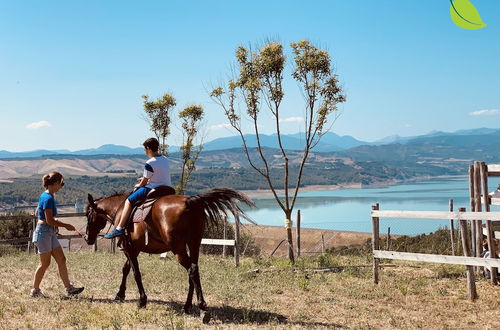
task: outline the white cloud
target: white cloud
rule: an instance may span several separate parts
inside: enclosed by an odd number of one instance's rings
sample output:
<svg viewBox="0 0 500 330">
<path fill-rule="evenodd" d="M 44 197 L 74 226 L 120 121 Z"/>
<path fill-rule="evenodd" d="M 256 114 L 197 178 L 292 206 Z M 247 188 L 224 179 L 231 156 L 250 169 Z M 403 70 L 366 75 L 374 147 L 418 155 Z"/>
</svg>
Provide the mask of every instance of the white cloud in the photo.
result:
<svg viewBox="0 0 500 330">
<path fill-rule="evenodd" d="M 222 124 L 218 124 L 210 126 L 210 129 L 213 130 L 228 128 L 229 128 L 232 126 L 228 123 L 220 123 Z"/>
<path fill-rule="evenodd" d="M 469 115 L 475 116 L 484 115 L 498 115 L 500 114 L 500 110 L 496 109 L 487 109 L 485 110 L 480 110 L 474 111 L 469 113 Z"/>
<path fill-rule="evenodd" d="M 412 126 L 412 124 L 405 124 L 404 127 L 407 128 L 411 128 Z"/>
<path fill-rule="evenodd" d="M 279 122 L 285 122 L 283 123 L 292 122 L 303 122 L 304 120 L 304 118 L 302 117 L 287 117 L 289 118 L 284 118 L 279 120 Z"/>
<path fill-rule="evenodd" d="M 26 128 L 31 129 L 38 129 L 44 127 L 49 127 L 53 125 L 50 122 L 46 121 L 37 121 L 39 122 L 34 122 L 27 125 Z"/>
</svg>

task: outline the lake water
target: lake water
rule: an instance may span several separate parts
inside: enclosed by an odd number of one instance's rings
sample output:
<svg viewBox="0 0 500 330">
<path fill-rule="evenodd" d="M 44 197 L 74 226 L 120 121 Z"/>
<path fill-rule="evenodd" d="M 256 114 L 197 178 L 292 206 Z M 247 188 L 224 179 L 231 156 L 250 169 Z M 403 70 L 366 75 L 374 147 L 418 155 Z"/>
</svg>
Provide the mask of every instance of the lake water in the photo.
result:
<svg viewBox="0 0 500 330">
<path fill-rule="evenodd" d="M 370 213 L 372 204 L 379 203 L 381 210 L 406 210 L 449 211 L 449 199 L 454 199 L 454 210 L 464 206 L 469 210 L 469 198 L 468 179 L 463 176 L 458 178 L 435 178 L 428 180 L 383 187 L 355 189 L 344 189 L 324 191 L 304 192 L 300 193 L 293 214 L 294 227 L 296 223 L 296 210 L 301 209 L 301 227 L 360 232 L 371 232 L 372 228 Z M 449 220 L 405 219 L 380 219 L 380 232 L 384 234 L 389 226 L 392 234 L 400 234 L 413 235 L 432 232 L 441 227 L 449 227 Z M 246 211 L 248 216 L 259 224 L 263 225 L 284 226 L 284 215 L 274 199 L 254 199 L 258 208 Z M 500 178 L 489 178 L 489 191 L 493 191 L 500 182 Z M 491 211 L 500 211 L 499 207 L 493 206 Z"/>
</svg>

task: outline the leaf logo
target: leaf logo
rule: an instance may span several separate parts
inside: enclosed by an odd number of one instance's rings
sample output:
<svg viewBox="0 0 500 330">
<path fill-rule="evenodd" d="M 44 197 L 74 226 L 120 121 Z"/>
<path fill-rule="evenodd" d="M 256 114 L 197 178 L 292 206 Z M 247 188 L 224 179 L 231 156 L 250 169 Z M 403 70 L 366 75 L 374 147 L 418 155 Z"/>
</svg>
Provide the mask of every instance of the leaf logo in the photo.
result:
<svg viewBox="0 0 500 330">
<path fill-rule="evenodd" d="M 451 5 L 450 8 L 450 15 L 453 22 L 458 26 L 464 29 L 480 29 L 486 27 L 486 24 L 482 20 L 477 10 L 473 4 L 468 0 L 450 0 Z"/>
</svg>

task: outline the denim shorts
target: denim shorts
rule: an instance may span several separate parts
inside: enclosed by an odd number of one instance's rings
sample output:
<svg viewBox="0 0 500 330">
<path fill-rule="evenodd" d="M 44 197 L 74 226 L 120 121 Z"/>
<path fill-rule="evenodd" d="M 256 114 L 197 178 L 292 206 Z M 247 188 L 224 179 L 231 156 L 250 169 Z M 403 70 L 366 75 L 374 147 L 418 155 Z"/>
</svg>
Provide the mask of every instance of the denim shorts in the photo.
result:
<svg viewBox="0 0 500 330">
<path fill-rule="evenodd" d="M 38 224 L 33 235 L 33 242 L 38 249 L 39 254 L 50 252 L 54 249 L 61 246 L 57 238 L 57 231 L 56 227 L 51 226 L 47 224 Z"/>
<path fill-rule="evenodd" d="M 143 187 L 141 187 L 139 188 L 127 198 L 130 202 L 132 204 L 134 204 L 140 201 L 141 201 L 145 200 L 147 195 L 151 189 L 152 188 Z"/>
</svg>

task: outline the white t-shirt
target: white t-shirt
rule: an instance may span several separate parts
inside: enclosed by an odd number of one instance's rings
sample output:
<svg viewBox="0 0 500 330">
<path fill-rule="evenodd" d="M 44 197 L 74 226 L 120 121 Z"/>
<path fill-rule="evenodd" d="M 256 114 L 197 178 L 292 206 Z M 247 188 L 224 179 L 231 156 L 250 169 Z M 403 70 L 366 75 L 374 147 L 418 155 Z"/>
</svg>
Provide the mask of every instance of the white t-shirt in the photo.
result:
<svg viewBox="0 0 500 330">
<path fill-rule="evenodd" d="M 160 156 L 156 157 L 153 157 L 148 160 L 145 165 L 143 177 L 150 179 L 146 187 L 149 188 L 155 188 L 164 185 L 171 186 L 171 179 L 168 159 L 164 156 Z"/>
</svg>

